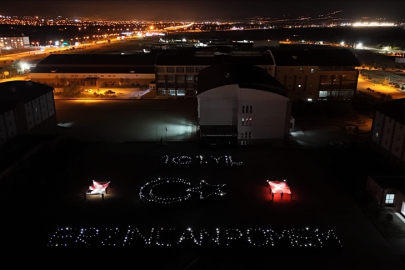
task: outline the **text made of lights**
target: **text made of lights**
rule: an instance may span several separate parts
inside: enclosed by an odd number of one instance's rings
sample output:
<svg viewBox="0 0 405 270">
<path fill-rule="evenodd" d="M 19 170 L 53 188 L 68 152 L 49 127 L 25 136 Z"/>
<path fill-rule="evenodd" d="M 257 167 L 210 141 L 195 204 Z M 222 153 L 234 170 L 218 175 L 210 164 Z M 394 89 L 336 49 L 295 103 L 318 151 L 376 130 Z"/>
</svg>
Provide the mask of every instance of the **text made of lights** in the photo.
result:
<svg viewBox="0 0 405 270">
<path fill-rule="evenodd" d="M 212 155 L 208 158 L 205 157 L 201 155 L 196 156 L 194 159 L 192 157 L 188 156 L 177 156 L 170 158 L 169 155 L 166 155 L 161 158 L 163 159 L 166 166 L 170 162 L 175 165 L 181 166 L 194 164 L 193 163 L 202 165 L 205 164 L 211 163 L 218 164 L 223 164 L 230 167 L 237 166 L 242 166 L 244 162 L 238 162 L 233 160 L 231 156 L 227 155 L 216 157 L 212 156 Z"/>
<path fill-rule="evenodd" d="M 261 228 L 250 228 L 246 229 L 232 228 L 222 229 L 216 228 L 209 230 L 204 229 L 194 230 L 191 228 L 182 229 L 170 228 L 163 228 L 165 227 L 144 229 L 129 226 L 125 228 L 99 228 L 93 227 L 75 228 L 67 227 L 56 230 L 48 242 L 46 246 L 55 247 L 92 246 L 118 246 L 116 247 L 128 246 L 149 245 L 167 247 L 178 246 L 184 244 L 188 244 L 194 246 L 206 246 L 241 247 L 245 246 L 268 247 L 282 247 L 310 249 L 340 248 L 344 247 L 332 229 L 323 231 L 317 229 L 304 228 L 302 229 L 292 229 L 276 231 L 271 229 Z"/>
</svg>

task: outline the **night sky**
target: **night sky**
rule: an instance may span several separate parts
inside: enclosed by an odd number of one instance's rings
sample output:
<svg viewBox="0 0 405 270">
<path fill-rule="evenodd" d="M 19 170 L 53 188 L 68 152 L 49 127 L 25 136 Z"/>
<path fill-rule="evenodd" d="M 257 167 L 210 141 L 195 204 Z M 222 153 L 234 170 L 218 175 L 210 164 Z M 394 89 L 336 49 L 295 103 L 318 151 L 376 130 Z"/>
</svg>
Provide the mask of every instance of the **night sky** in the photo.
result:
<svg viewBox="0 0 405 270">
<path fill-rule="evenodd" d="M 201 1 L 197 0 L 169 1 L 155 1 L 129 0 L 125 1 L 101 0 L 97 1 L 89 0 L 71 0 L 67 1 L 59 0 L 48 1 L 34 0 L 27 1 L 15 0 L 1 3 L 1 15 L 34 16 L 34 15 L 55 17 L 59 15 L 71 19 L 80 19 L 143 20 L 160 20 L 167 19 L 190 20 L 198 21 L 212 19 L 241 19 L 254 16 L 279 17 L 286 15 L 296 16 L 301 15 L 307 15 L 314 16 L 343 9 L 342 17 L 358 19 L 364 16 L 381 17 L 391 20 L 399 20 L 405 18 L 405 5 L 403 0 L 393 1 L 344 1 L 280 1 L 276 0 L 258 1 L 225 1 L 217 0 Z"/>
</svg>

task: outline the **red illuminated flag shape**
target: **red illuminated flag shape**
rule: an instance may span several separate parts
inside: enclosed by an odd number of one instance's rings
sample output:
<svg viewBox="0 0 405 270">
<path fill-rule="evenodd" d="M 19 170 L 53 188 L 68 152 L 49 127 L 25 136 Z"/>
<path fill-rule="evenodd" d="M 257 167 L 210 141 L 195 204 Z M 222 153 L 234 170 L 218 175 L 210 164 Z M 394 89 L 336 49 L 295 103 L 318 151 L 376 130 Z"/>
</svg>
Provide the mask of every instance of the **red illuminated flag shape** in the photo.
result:
<svg viewBox="0 0 405 270">
<path fill-rule="evenodd" d="M 285 181 L 271 181 L 267 180 L 268 183 L 270 188 L 271 188 L 272 193 L 278 193 L 291 194 L 291 192 L 290 188 Z"/>
</svg>

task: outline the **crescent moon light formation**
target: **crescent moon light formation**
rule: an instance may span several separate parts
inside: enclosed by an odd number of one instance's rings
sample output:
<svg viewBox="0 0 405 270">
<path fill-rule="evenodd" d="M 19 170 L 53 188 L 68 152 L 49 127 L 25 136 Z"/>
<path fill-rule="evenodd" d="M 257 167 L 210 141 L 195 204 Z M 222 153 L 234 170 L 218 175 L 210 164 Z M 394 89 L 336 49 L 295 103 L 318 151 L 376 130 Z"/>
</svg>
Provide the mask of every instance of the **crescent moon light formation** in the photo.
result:
<svg viewBox="0 0 405 270">
<path fill-rule="evenodd" d="M 213 185 L 209 184 L 203 180 L 200 181 L 200 185 L 197 187 L 189 187 L 192 185 L 184 179 L 176 178 L 158 178 L 158 179 L 147 183 L 140 188 L 139 196 L 141 200 L 146 202 L 160 204 L 172 204 L 181 202 L 186 201 L 190 199 L 193 193 L 199 193 L 200 199 L 204 199 L 213 195 L 221 196 L 221 197 L 226 195 L 223 189 L 227 184 Z M 156 194 L 154 190 L 156 188 L 163 185 L 170 186 L 180 185 L 184 185 L 187 189 L 185 191 L 185 195 L 179 196 L 165 196 Z"/>
</svg>

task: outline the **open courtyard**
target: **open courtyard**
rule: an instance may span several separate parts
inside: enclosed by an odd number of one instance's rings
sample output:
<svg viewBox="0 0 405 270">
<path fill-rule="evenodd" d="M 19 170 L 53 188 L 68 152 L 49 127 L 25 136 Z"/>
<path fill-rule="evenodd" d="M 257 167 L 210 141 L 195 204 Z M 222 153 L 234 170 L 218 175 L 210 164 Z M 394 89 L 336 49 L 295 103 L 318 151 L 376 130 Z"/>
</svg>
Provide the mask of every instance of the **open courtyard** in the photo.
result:
<svg viewBox="0 0 405 270">
<path fill-rule="evenodd" d="M 288 266 L 297 267 L 304 262 L 319 269 L 381 269 L 403 269 L 403 263 L 392 247 L 361 211 L 350 196 L 350 183 L 338 176 L 329 169 L 319 152 L 300 148 L 240 148 L 218 149 L 202 148 L 193 143 L 170 143 L 166 145 L 151 143 L 132 143 L 112 144 L 99 143 L 87 145 L 65 170 L 45 183 L 37 183 L 29 192 L 22 190 L 19 195 L 8 198 L 8 202 L 12 206 L 12 233 L 8 235 L 12 244 L 25 247 L 53 249 L 63 253 L 66 248 L 73 247 L 70 251 L 90 250 L 88 244 L 99 246 L 103 242 L 121 247 L 109 248 L 109 253 L 129 262 L 130 258 L 123 255 L 130 251 L 153 268 L 177 269 L 175 265 L 192 264 L 194 269 L 256 269 L 266 267 L 272 260 L 274 265 L 287 261 Z M 200 200 L 198 194 L 193 194 L 192 199 L 169 205 L 148 203 L 139 199 L 140 188 L 148 182 L 167 177 L 184 179 L 190 183 L 190 187 L 198 187 L 201 179 L 212 185 L 224 185 L 225 196 L 214 195 Z M 275 239 L 283 230 L 304 229 L 308 228 L 313 231 L 317 229 L 324 234 L 332 229 L 338 239 L 329 239 L 322 249 L 281 244 Z M 215 247 L 205 248 L 194 243 L 186 233 L 190 227 L 198 239 L 203 228 L 214 239 L 216 227 L 223 232 L 218 239 L 226 244 Z M 245 234 L 249 228 L 273 230 L 274 245 L 254 246 L 248 242 Z M 272 199 L 266 180 L 274 181 L 287 179 L 293 195 L 292 201 L 286 193 L 281 201 L 279 193 Z M 103 198 L 99 195 L 84 195 L 93 180 L 104 182 L 111 181 L 111 186 Z M 184 196 L 186 190 L 165 191 L 165 187 L 156 191 L 157 196 Z M 216 158 L 227 155 L 235 162 L 243 162 L 242 166 L 228 166 L 224 158 L 216 162 L 211 156 Z M 177 165 L 171 159 L 180 156 L 191 157 L 191 164 Z M 297 239 L 302 244 L 320 244 L 313 236 L 311 240 Z M 264 238 L 259 237 L 256 232 L 254 242 L 264 244 Z M 183 245 L 177 243 L 185 231 L 187 236 Z M 175 247 L 159 246 L 161 242 L 171 243 Z M 127 230 L 132 230 L 128 238 L 121 238 Z M 102 238 L 97 238 L 96 229 L 101 231 Z M 171 234 L 166 234 L 169 228 L 176 230 Z M 118 232 L 113 230 L 122 230 L 118 237 L 114 237 Z M 236 228 L 243 234 L 238 241 L 239 233 Z M 204 163 L 195 156 L 202 156 Z M 160 238 L 155 233 L 160 229 Z M 160 259 L 154 260 L 157 255 Z"/>
</svg>

